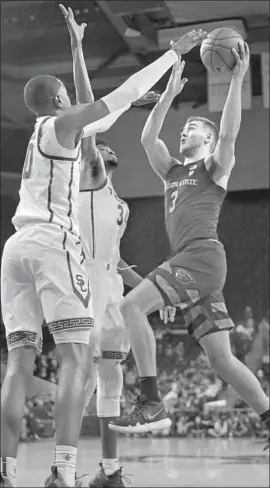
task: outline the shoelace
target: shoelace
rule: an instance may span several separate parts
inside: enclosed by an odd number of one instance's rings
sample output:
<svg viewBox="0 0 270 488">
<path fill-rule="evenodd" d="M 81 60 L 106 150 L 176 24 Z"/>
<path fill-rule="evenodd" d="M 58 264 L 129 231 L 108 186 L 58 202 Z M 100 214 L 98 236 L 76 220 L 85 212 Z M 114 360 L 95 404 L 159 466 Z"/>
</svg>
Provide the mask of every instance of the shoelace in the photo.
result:
<svg viewBox="0 0 270 488">
<path fill-rule="evenodd" d="M 131 419 L 132 418 L 133 418 L 142 411 L 146 402 L 141 400 L 140 396 L 138 396 L 136 401 L 137 402 L 133 404 L 134 406 L 134 408 L 129 415 Z"/>
</svg>

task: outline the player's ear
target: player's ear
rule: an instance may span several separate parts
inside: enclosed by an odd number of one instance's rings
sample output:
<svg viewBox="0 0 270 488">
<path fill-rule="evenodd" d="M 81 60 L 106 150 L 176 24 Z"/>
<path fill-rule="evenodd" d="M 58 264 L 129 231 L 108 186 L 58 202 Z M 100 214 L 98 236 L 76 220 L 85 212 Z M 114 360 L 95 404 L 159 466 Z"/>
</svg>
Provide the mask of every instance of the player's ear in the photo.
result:
<svg viewBox="0 0 270 488">
<path fill-rule="evenodd" d="M 58 109 L 63 107 L 63 105 L 60 95 L 56 95 L 53 99 L 53 102 L 56 108 Z"/>
<path fill-rule="evenodd" d="M 206 134 L 205 143 L 206 144 L 210 144 L 213 140 L 213 134 L 210 132 Z"/>
</svg>

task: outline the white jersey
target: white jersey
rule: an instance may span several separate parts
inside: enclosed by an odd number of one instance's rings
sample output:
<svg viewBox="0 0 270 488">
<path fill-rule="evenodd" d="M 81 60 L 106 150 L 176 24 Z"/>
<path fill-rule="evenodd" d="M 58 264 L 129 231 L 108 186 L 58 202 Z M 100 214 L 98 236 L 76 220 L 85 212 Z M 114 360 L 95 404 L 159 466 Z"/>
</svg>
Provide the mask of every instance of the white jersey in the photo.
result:
<svg viewBox="0 0 270 488">
<path fill-rule="evenodd" d="M 84 190 L 80 192 L 79 199 L 79 221 L 82 244 L 85 252 L 86 262 L 94 262 L 108 265 L 116 271 L 120 256 L 120 241 L 125 231 L 129 215 L 129 209 L 127 203 L 118 197 L 111 182 L 108 178 L 102 189 L 94 190 Z"/>
<path fill-rule="evenodd" d="M 80 144 L 73 150 L 63 148 L 58 142 L 56 137 L 54 125 L 55 117 L 39 117 L 36 122 L 35 128 L 32 136 L 29 142 L 23 170 L 20 191 L 20 201 L 15 214 L 12 220 L 13 224 L 17 230 L 27 224 L 32 223 L 52 223 L 60 226 L 66 230 L 70 231 L 79 237 L 78 212 L 78 204 L 80 173 L 80 159 L 81 155 Z"/>
</svg>

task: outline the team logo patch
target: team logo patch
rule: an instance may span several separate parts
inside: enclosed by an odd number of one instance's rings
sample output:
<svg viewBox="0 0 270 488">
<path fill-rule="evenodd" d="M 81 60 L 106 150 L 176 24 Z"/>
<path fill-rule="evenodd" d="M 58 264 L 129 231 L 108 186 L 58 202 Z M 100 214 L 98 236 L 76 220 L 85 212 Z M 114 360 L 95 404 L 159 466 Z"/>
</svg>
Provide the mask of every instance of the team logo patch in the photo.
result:
<svg viewBox="0 0 270 488">
<path fill-rule="evenodd" d="M 190 284 L 191 283 L 195 283 L 196 281 L 193 275 L 187 270 L 181 267 L 175 269 L 175 276 L 177 280 L 178 281 L 183 284 L 186 285 Z"/>
<path fill-rule="evenodd" d="M 197 168 L 197 164 L 193 165 L 192 165 L 189 170 L 188 176 L 192 176 L 194 173 L 194 172 Z"/>
</svg>

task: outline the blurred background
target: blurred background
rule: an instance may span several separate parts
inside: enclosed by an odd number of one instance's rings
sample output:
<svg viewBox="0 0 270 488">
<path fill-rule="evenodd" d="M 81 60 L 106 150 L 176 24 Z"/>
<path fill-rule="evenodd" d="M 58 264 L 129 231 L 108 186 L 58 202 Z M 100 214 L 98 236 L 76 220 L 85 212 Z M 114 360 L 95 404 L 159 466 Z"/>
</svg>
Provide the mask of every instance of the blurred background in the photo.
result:
<svg viewBox="0 0 270 488">
<path fill-rule="evenodd" d="M 230 314 L 238 326 L 232 334 L 232 344 L 236 355 L 256 373 L 265 389 L 269 388 L 269 1 L 142 1 L 72 1 L 64 4 L 73 8 L 76 21 L 88 23 L 83 46 L 88 70 L 96 99 L 110 92 L 131 75 L 161 55 L 168 48 L 170 39 L 175 40 L 192 28 L 203 28 L 209 32 L 221 26 L 226 26 L 237 30 L 250 45 L 251 64 L 244 83 L 242 124 L 236 146 L 236 164 L 231 177 L 228 195 L 223 207 L 220 223 L 219 235 L 226 249 L 228 261 L 228 275 L 224 292 Z M 23 105 L 23 86 L 30 77 L 40 74 L 51 74 L 61 78 L 75 101 L 69 36 L 57 1 L 1 1 L 1 253 L 6 240 L 14 231 L 11 220 L 18 202 L 18 193 L 25 152 L 35 120 Z M 263 427 L 252 414 L 246 415 L 247 408 L 210 369 L 200 348 L 187 336 L 180 311 L 174 324 L 165 328 L 155 313 L 150 318 L 157 338 L 160 390 L 174 419 L 171 431 L 165 435 L 196 436 L 264 435 Z M 128 263 L 137 265 L 138 272 L 144 276 L 165 259 L 169 252 L 168 241 L 165 233 L 162 184 L 151 169 L 140 142 L 140 136 L 151 106 L 129 109 L 104 136 L 119 157 L 120 166 L 114 177 L 114 185 L 120 196 L 128 202 L 131 212 L 128 227 L 122 243 L 122 256 Z M 161 135 L 177 158 L 180 132 L 186 118 L 191 115 L 205 116 L 219 124 L 223 103 L 228 91 L 229 81 L 225 76 L 215 77 L 208 73 L 200 61 L 198 47 L 184 57 L 186 62 L 185 75 L 189 81 L 181 95 L 177 97 L 167 117 Z M 35 396 L 28 401 L 22 431 L 22 440 L 37 439 L 41 436 L 54 435 L 53 398 Z M 58 381 L 58 361 L 51 338 L 44 326 L 44 352 L 36 361 L 35 375 L 54 383 Z M 123 409 L 129 407 L 137 392 L 137 375 L 131 353 L 124 365 L 126 384 L 123 394 Z M 83 433 L 98 432 L 93 401 L 83 427 Z M 1 322 L 2 367 L 6 361 L 4 330 Z M 168 79 L 167 74 L 154 88 L 161 93 Z"/>
</svg>

